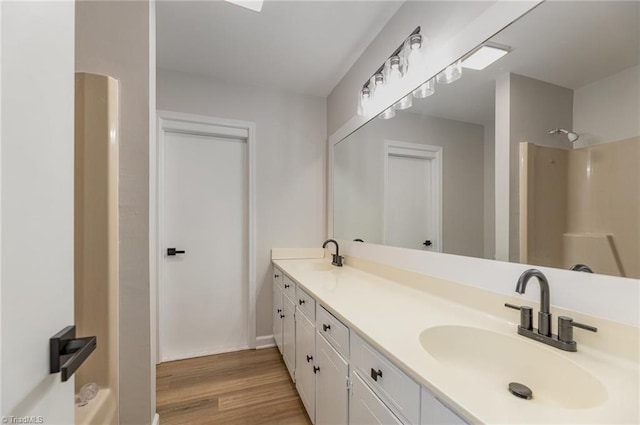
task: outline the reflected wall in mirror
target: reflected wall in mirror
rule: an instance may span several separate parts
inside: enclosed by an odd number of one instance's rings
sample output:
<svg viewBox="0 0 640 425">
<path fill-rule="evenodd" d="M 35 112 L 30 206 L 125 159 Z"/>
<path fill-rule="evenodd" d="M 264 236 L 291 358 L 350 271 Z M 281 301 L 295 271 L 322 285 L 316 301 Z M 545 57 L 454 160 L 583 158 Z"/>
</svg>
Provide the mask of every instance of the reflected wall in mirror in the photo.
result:
<svg viewBox="0 0 640 425">
<path fill-rule="evenodd" d="M 412 109 L 398 111 L 392 120 L 374 119 L 333 147 L 333 218 L 334 238 L 352 240 L 360 237 L 364 242 L 561 268 L 586 263 L 595 273 L 640 278 L 640 2 L 545 2 L 497 34 L 487 43 L 507 48 L 509 52 L 481 70 L 466 67 L 463 57 L 462 78 L 450 84 L 435 84 L 435 94 L 414 101 Z"/>
</svg>

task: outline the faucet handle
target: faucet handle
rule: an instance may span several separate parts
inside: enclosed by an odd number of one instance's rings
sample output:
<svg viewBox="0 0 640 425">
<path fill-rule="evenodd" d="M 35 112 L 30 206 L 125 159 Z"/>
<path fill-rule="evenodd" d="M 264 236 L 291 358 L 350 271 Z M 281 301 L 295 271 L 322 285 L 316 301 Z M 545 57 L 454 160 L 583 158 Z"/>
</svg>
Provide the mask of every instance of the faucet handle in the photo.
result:
<svg viewBox="0 0 640 425">
<path fill-rule="evenodd" d="M 533 311 L 532 307 L 526 306 L 519 306 L 505 302 L 504 306 L 510 308 L 515 309 L 520 311 L 520 327 L 521 327 L 527 330 L 532 330 L 533 328 L 532 315 L 533 317 Z"/>
<path fill-rule="evenodd" d="M 558 316 L 558 339 L 564 342 L 573 342 L 573 327 L 584 329 L 593 332 L 597 332 L 597 328 L 592 326 L 576 322 L 575 323 L 571 317 L 563 316 Z"/>
</svg>

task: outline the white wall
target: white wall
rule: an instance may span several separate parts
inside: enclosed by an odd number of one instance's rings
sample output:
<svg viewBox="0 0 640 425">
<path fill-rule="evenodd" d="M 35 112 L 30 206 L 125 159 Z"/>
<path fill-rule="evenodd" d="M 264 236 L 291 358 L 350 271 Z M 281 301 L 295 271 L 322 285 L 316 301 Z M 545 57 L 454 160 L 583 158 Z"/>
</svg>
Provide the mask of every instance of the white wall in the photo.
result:
<svg viewBox="0 0 640 425">
<path fill-rule="evenodd" d="M 257 337 L 272 335 L 272 299 L 270 265 L 270 249 L 276 247 L 319 247 L 323 242 L 325 233 L 326 99 L 266 89 L 259 87 L 231 84 L 173 71 L 157 70 L 157 108 L 163 110 L 247 121 L 256 123 L 257 156 L 256 215 L 257 247 L 256 251 L 257 309 Z"/>
<path fill-rule="evenodd" d="M 483 257 L 484 253 L 484 190 L 483 186 L 484 160 L 484 131 L 482 126 L 459 121 L 421 115 L 406 111 L 397 113 L 395 118 L 388 120 L 375 119 L 371 121 L 336 146 L 334 152 L 334 208 L 336 212 L 334 224 L 334 236 L 343 239 L 361 238 L 369 243 L 383 243 L 384 201 L 384 140 L 443 146 L 443 160 L 442 251 L 456 254 Z"/>
<path fill-rule="evenodd" d="M 573 120 L 573 130 L 581 136 L 574 145 L 575 148 L 621 140 L 640 135 L 640 66 L 634 66 L 615 74 L 581 87 L 574 91 Z"/>
<path fill-rule="evenodd" d="M 74 2 L 0 2 L 1 54 L 1 160 L 0 214 L 1 218 L 1 322 L 2 350 L 0 355 L 1 387 L 0 417 L 9 420 L 6 416 L 43 415 L 47 423 L 71 423 L 74 416 L 74 378 L 62 384 L 59 374 L 49 374 L 49 338 L 73 322 L 73 208 L 74 88 L 73 65 L 74 43 Z"/>
<path fill-rule="evenodd" d="M 150 2 L 140 1 L 76 1 L 76 71 L 108 75 L 118 80 L 120 89 L 119 208 L 119 414 L 121 425 L 151 423 L 155 409 L 155 382 L 153 378 L 150 323 L 149 232 L 149 160 L 150 80 L 156 64 L 150 54 Z"/>
</svg>

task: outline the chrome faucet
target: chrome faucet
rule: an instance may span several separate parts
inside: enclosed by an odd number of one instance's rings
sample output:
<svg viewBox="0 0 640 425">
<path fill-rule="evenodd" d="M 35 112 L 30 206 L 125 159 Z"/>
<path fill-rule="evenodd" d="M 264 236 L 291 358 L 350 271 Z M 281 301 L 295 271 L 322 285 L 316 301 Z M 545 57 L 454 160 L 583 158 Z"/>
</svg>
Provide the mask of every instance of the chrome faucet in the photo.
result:
<svg viewBox="0 0 640 425">
<path fill-rule="evenodd" d="M 528 269 L 519 278 L 516 287 L 516 292 L 520 294 L 524 294 L 529 280 L 536 276 L 540 286 L 540 310 L 538 314 L 538 329 L 533 328 L 532 319 L 533 308 L 526 306 L 521 306 L 505 303 L 506 307 L 512 308 L 520 311 L 520 324 L 518 327 L 518 334 L 527 337 L 563 350 L 573 352 L 577 351 L 577 344 L 573 339 L 573 328 L 576 327 L 594 332 L 598 329 L 592 326 L 574 322 L 572 318 L 564 316 L 558 317 L 558 335 L 552 334 L 551 329 L 550 294 L 548 281 L 541 271 L 534 269 Z"/>
<path fill-rule="evenodd" d="M 323 243 L 322 248 L 326 248 L 326 246 L 330 243 L 336 244 L 335 245 L 336 250 L 335 254 L 332 254 L 332 265 L 339 267 L 343 267 L 343 257 L 339 255 L 339 247 L 337 242 L 333 239 L 328 239 Z"/>
<path fill-rule="evenodd" d="M 535 276 L 540 284 L 540 310 L 538 314 L 538 333 L 547 336 L 551 336 L 551 324 L 550 301 L 549 285 L 547 280 L 543 273 L 535 269 L 529 269 L 522 274 L 518 280 L 516 287 L 516 292 L 524 295 L 528 281 Z"/>
</svg>

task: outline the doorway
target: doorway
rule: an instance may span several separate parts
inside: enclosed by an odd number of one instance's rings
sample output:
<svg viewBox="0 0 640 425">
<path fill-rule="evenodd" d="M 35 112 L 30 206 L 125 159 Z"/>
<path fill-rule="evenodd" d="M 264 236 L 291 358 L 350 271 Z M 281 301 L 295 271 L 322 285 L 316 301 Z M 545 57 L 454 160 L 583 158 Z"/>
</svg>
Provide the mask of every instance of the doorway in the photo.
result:
<svg viewBox="0 0 640 425">
<path fill-rule="evenodd" d="M 159 112 L 157 167 L 158 181 L 156 258 L 158 269 L 159 358 L 162 362 L 240 350 L 255 347 L 255 235 L 253 163 L 254 124 L 165 112 Z"/>
<path fill-rule="evenodd" d="M 441 222 L 442 200 L 442 147 L 423 144 L 385 140 L 384 148 L 384 245 L 438 252 L 442 252 L 442 231 Z"/>
</svg>

